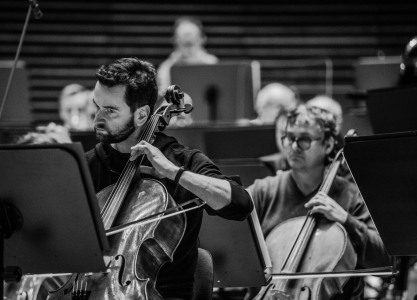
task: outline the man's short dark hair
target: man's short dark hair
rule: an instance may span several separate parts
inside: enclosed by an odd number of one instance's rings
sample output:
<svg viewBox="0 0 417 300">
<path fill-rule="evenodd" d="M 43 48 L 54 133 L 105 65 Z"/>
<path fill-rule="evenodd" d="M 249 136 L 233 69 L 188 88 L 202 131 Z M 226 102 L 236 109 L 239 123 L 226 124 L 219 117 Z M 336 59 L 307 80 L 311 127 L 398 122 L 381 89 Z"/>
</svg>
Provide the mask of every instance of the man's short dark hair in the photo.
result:
<svg viewBox="0 0 417 300">
<path fill-rule="evenodd" d="M 158 90 L 155 67 L 151 63 L 135 58 L 121 58 L 107 65 L 102 65 L 97 71 L 95 75 L 96 79 L 104 86 L 111 87 L 119 85 L 126 86 L 125 95 L 125 101 L 133 113 L 138 108 L 148 104 L 152 114 L 158 95 Z"/>
</svg>

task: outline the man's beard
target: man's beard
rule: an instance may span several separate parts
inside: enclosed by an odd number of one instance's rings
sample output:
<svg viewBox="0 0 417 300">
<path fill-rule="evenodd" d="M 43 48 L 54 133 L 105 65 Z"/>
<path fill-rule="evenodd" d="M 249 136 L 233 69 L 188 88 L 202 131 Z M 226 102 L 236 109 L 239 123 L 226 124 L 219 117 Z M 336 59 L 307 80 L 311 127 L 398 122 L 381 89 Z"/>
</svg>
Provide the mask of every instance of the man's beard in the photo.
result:
<svg viewBox="0 0 417 300">
<path fill-rule="evenodd" d="M 125 140 L 134 132 L 135 128 L 134 124 L 133 115 L 132 117 L 123 127 L 116 129 L 118 130 L 110 131 L 106 124 L 100 123 L 95 126 L 95 131 L 97 140 L 104 143 L 108 144 L 117 143 L 121 142 Z M 105 134 L 103 131 L 97 131 L 96 128 L 105 130 Z"/>
</svg>

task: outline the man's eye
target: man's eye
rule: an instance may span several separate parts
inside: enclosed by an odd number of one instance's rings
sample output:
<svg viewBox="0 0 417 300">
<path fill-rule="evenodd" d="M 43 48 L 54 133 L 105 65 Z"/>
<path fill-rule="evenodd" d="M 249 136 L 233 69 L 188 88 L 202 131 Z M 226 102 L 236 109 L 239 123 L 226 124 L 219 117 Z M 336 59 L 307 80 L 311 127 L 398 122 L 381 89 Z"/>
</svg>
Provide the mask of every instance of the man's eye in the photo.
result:
<svg viewBox="0 0 417 300">
<path fill-rule="evenodd" d="M 111 113 L 115 112 L 115 110 L 111 108 L 106 108 L 106 112 Z"/>
</svg>

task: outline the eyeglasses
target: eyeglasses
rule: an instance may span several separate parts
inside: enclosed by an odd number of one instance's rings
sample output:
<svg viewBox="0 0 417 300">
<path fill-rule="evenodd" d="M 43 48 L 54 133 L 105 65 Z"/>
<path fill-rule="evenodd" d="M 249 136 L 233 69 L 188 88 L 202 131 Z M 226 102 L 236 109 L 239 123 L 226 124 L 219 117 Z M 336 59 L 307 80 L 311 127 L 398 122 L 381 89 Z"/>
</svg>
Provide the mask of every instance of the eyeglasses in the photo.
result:
<svg viewBox="0 0 417 300">
<path fill-rule="evenodd" d="M 295 141 L 296 143 L 298 148 L 304 151 L 310 149 L 311 145 L 312 142 L 316 140 L 321 140 L 321 138 L 316 138 L 314 139 L 307 136 L 295 137 L 286 135 L 286 136 L 281 137 L 281 139 L 283 147 L 288 148 L 292 146 Z"/>
</svg>

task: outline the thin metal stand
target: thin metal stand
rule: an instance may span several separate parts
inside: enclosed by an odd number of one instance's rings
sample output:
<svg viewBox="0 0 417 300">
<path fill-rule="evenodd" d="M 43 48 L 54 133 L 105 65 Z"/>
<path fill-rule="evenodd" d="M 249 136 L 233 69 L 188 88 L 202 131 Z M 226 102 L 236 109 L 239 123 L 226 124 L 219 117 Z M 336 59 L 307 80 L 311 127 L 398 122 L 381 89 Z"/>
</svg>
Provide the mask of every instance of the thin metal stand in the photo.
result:
<svg viewBox="0 0 417 300">
<path fill-rule="evenodd" d="M 0 291 L 3 293 L 4 282 L 20 281 L 22 274 L 22 272 L 20 268 L 16 266 L 12 266 L 4 267 L 4 240 L 10 238 L 14 232 L 18 231 L 23 225 L 23 218 L 19 210 L 15 207 L 13 205 L 2 202 L 0 202 L 0 264 L 1 270 Z"/>
<path fill-rule="evenodd" d="M 1 104 L 0 109 L 0 119 L 6 102 L 10 87 L 17 64 L 20 54 L 24 39 L 27 29 L 31 13 L 33 12 L 35 18 L 38 19 L 42 17 L 42 13 L 39 8 L 39 6 L 36 2 L 36 0 L 29 0 L 29 5 L 28 10 L 23 28 L 18 47 L 14 60 L 13 66 L 10 73 Z"/>
</svg>

